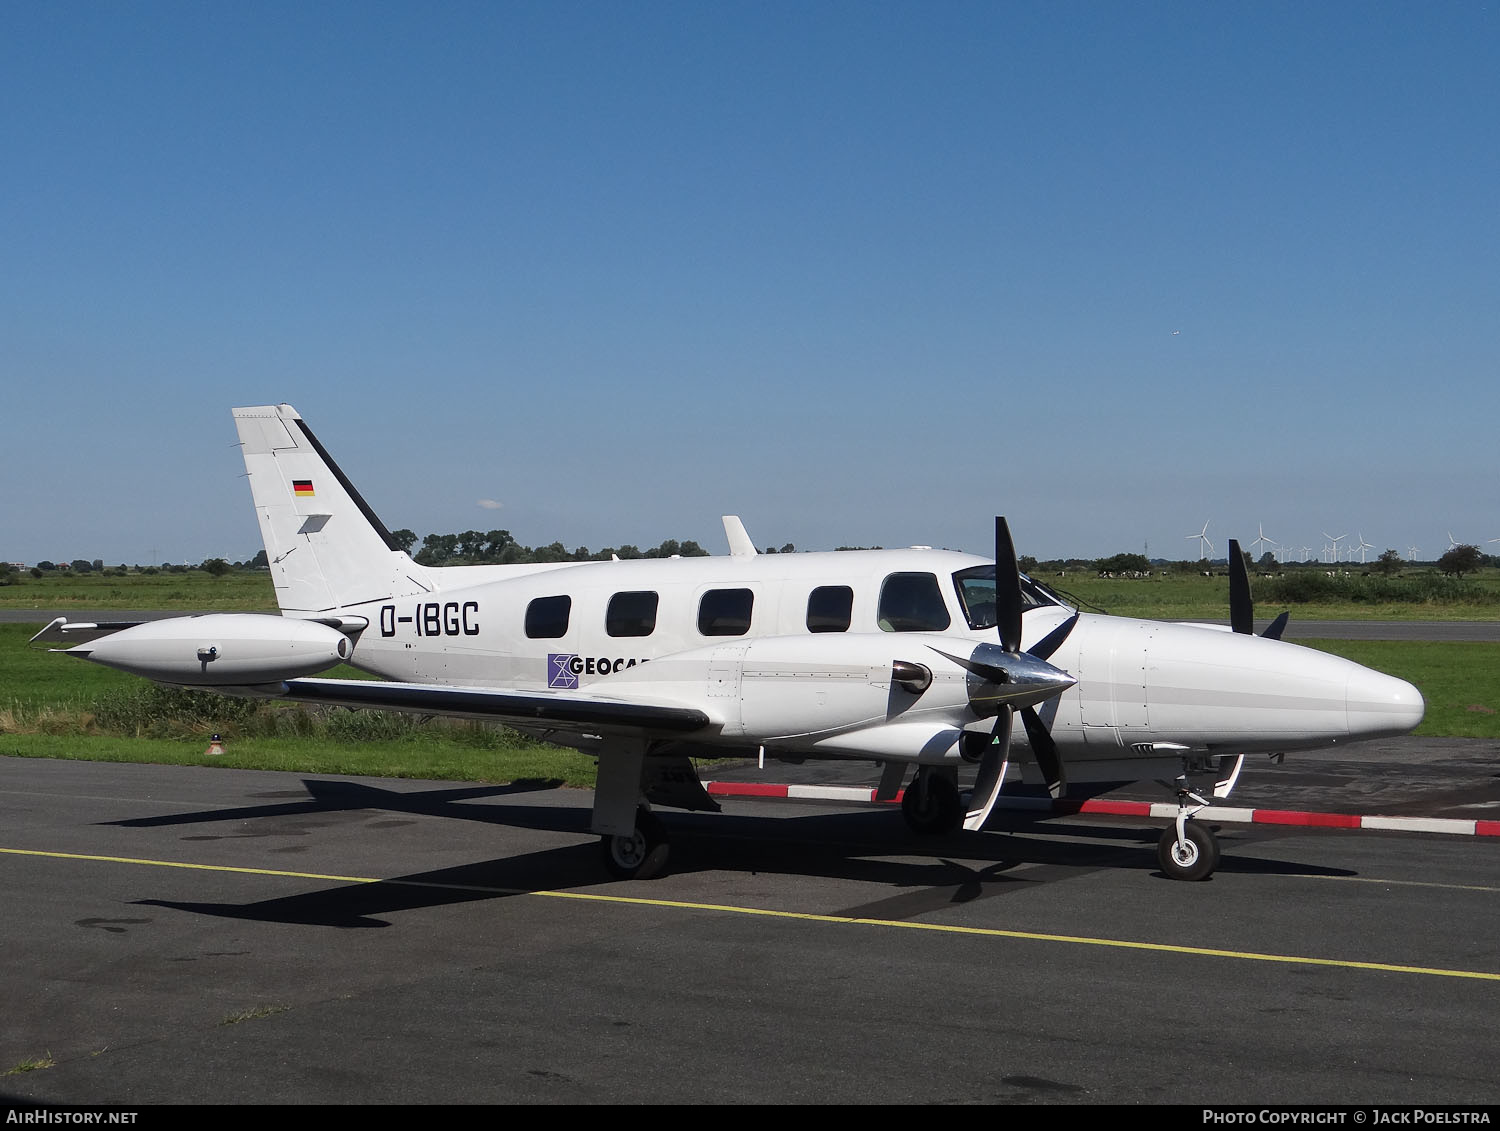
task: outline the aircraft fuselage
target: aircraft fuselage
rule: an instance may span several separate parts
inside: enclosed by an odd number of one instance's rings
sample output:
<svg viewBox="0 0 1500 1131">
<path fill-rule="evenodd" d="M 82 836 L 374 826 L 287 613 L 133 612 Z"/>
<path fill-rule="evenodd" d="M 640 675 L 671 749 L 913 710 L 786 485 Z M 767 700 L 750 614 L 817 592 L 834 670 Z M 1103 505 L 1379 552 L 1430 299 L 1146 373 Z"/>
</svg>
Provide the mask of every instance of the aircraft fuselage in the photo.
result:
<svg viewBox="0 0 1500 1131">
<path fill-rule="evenodd" d="M 982 603 L 986 559 L 952 551 L 915 549 L 562 564 L 554 567 L 458 567 L 425 571 L 432 591 L 341 608 L 370 622 L 355 646 L 354 664 L 390 680 L 513 689 L 591 690 L 605 695 L 649 691 L 651 699 L 703 707 L 713 719 L 711 743 L 767 748 L 772 754 L 842 756 L 938 763 L 959 759 L 961 734 L 989 729 L 971 707 L 972 674 L 946 659 L 957 638 L 981 646 L 996 638 Z M 1291 644 L 1199 626 L 1083 614 L 1049 662 L 1078 681 L 1041 709 L 1075 781 L 1088 780 L 1087 764 L 1106 777 L 1134 776 L 1129 767 L 1167 747 L 1214 753 L 1291 750 L 1408 732 L 1421 719 L 1422 699 L 1409 684 L 1334 656 Z M 1073 610 L 1030 587 L 1022 648 L 1031 646 L 1073 615 Z M 930 670 L 931 685 L 915 693 L 892 679 L 898 660 Z M 1026 740 L 1019 730 L 1012 741 L 1023 755 Z"/>
</svg>

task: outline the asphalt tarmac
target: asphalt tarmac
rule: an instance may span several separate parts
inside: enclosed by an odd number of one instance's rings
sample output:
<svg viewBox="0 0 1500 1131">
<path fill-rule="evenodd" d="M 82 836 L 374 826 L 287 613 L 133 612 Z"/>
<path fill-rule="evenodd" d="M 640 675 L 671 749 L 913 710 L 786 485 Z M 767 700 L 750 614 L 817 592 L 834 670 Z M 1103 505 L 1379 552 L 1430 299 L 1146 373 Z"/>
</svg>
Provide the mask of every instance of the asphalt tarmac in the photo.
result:
<svg viewBox="0 0 1500 1131">
<path fill-rule="evenodd" d="M 1326 813 L 1488 820 L 1500 820 L 1500 741 L 1483 739 L 1404 737 L 1345 744 L 1316 751 L 1289 754 L 1280 763 L 1267 756 L 1249 756 L 1227 806 Z M 753 759 L 716 764 L 702 771 L 703 778 L 726 782 L 778 782 L 875 788 L 879 769 L 867 762 L 807 762 L 799 764 L 769 761 L 763 770 Z M 1103 799 L 1155 802 L 1172 801 L 1175 795 L 1163 784 L 1138 780 L 1096 794 Z M 971 766 L 960 772 L 961 785 L 970 785 L 974 770 Z M 1039 789 L 1025 791 L 1039 796 Z"/>
<path fill-rule="evenodd" d="M 934 839 L 912 836 L 893 807 L 831 802 L 726 800 L 721 815 L 663 813 L 674 843 L 667 875 L 643 884 L 607 882 L 583 791 L 0 758 L 0 1104 L 503 1103 L 1499 1104 L 1500 837 L 1222 824 L 1220 869 L 1201 885 L 1166 881 L 1154 862 L 1160 821 L 1000 812 L 985 833 Z M 1500 820 L 1500 742 L 1402 738 L 1248 763 L 1230 803 L 1257 809 Z M 1293 623 L 1288 638 L 1500 639 L 1500 624 Z M 716 764 L 703 776 L 728 781 L 874 785 L 868 763 Z M 1157 802 L 1170 795 L 1147 781 L 1108 796 Z M 41 621 L 47 613 L 9 611 L 0 620 Z"/>
<path fill-rule="evenodd" d="M 663 813 L 674 842 L 669 873 L 654 882 L 606 882 L 584 792 L 227 770 L 0 758 L 0 1103 L 145 1105 L 163 1103 L 867 1103 L 1499 1104 L 1500 838 L 1224 825 L 1222 865 L 1209 882 L 1187 885 L 1160 876 L 1150 821 L 1008 815 L 994 832 L 916 838 L 890 806 L 728 800 L 721 815 Z M 1404 738 L 1247 769 L 1240 788 L 1280 805 L 1472 815 L 1497 805 L 1496 743 Z"/>
</svg>

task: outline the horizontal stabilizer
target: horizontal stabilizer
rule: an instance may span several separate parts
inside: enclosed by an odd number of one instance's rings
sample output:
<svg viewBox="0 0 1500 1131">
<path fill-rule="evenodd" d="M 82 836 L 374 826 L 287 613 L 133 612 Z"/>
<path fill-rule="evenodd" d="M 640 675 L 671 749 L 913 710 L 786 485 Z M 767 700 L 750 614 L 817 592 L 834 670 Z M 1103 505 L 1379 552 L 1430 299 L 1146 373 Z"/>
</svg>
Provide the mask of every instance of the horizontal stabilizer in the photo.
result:
<svg viewBox="0 0 1500 1131">
<path fill-rule="evenodd" d="M 58 617 L 47 625 L 29 640 L 30 644 L 62 644 L 71 646 L 99 639 L 117 632 L 141 625 L 144 621 L 83 621 L 71 622 L 65 617 Z"/>
</svg>

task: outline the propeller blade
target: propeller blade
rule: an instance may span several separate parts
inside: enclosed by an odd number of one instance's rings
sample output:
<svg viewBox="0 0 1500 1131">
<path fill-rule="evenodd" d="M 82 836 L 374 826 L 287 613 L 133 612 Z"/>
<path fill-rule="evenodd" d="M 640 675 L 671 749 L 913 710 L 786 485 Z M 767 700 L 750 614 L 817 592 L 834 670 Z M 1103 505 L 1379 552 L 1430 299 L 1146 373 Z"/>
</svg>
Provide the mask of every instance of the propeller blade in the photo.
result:
<svg viewBox="0 0 1500 1131">
<path fill-rule="evenodd" d="M 1289 620 L 1289 612 L 1283 610 L 1261 634 L 1265 638 L 1280 640 Z"/>
<path fill-rule="evenodd" d="M 1003 685 L 1010 681 L 1009 672 L 1003 667 L 985 663 L 975 658 L 966 659 L 943 651 L 929 645 L 933 651 L 956 664 L 971 674 L 986 682 L 997 685 Z"/>
<path fill-rule="evenodd" d="M 981 830 L 992 812 L 1006 774 L 1014 711 L 1007 707 L 997 715 L 993 732 L 994 740 L 983 754 L 963 826 L 966 831 Z"/>
<path fill-rule="evenodd" d="M 1075 626 L 1079 619 L 1080 614 L 1076 613 L 1053 630 L 1040 641 L 1028 650 L 1029 654 L 1039 659 L 1048 660 L 1058 647 L 1064 642 Z"/>
<path fill-rule="evenodd" d="M 1022 719 L 1038 768 L 1046 783 L 1049 795 L 1055 799 L 1061 797 L 1066 791 L 1067 786 L 1065 770 L 1059 751 L 1047 728 L 1033 707 L 1026 707 L 1021 710 Z"/>
<path fill-rule="evenodd" d="M 997 621 L 1002 647 L 1009 653 L 1019 652 L 1022 633 L 1022 614 L 1023 608 L 1019 568 L 1007 520 L 997 516 L 995 523 L 995 570 Z"/>
<path fill-rule="evenodd" d="M 1230 618 L 1233 631 L 1244 634 L 1253 634 L 1253 609 L 1247 569 L 1237 540 L 1230 539 L 1229 545 L 1230 597 Z"/>
</svg>

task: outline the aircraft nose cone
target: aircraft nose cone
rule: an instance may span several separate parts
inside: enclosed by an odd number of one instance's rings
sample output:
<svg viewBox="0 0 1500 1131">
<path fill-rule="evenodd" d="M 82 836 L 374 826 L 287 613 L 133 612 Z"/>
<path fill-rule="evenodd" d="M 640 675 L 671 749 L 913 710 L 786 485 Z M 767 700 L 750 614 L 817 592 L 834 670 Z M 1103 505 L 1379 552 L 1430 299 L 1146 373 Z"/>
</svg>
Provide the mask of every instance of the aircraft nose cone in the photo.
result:
<svg viewBox="0 0 1500 1131">
<path fill-rule="evenodd" d="M 1398 678 L 1362 668 L 1350 677 L 1346 689 L 1346 706 L 1350 736 L 1354 738 L 1371 738 L 1406 734 L 1422 722 L 1425 710 L 1425 703 L 1419 691 L 1411 684 Z"/>
</svg>

